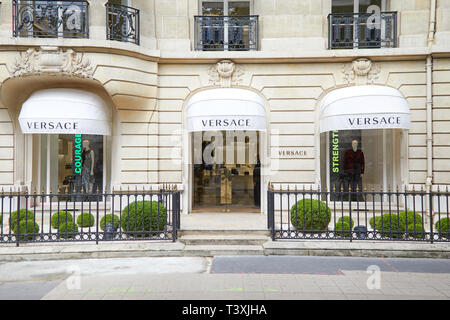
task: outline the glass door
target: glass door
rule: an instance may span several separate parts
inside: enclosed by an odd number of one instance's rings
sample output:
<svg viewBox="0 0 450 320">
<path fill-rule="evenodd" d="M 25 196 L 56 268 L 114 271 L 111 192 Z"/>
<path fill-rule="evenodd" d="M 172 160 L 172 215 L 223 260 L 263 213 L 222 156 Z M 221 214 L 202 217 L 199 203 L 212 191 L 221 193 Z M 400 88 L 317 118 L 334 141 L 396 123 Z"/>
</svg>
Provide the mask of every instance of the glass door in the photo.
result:
<svg viewBox="0 0 450 320">
<path fill-rule="evenodd" d="M 209 131 L 207 132 L 198 132 L 193 134 L 194 145 L 193 150 L 194 154 L 193 177 L 193 210 L 199 212 L 259 212 L 261 187 L 261 166 L 258 155 L 259 147 L 259 134 L 255 132 Z"/>
</svg>

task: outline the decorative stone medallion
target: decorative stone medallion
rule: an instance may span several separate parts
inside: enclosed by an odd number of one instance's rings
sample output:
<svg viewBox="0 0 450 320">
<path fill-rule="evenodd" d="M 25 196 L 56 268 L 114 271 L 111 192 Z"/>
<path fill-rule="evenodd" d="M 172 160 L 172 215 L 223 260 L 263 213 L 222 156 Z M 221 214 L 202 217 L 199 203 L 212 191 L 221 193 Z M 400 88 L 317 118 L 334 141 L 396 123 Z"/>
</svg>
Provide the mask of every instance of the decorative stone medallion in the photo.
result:
<svg viewBox="0 0 450 320">
<path fill-rule="evenodd" d="M 354 59 L 351 64 L 344 64 L 342 70 L 344 77 L 344 81 L 348 84 L 353 84 L 355 83 L 360 85 L 367 84 L 372 84 L 378 77 L 380 72 L 380 68 L 369 59 L 365 58 Z"/>
<path fill-rule="evenodd" d="M 209 76 L 209 84 L 211 85 L 225 87 L 230 87 L 233 85 L 240 85 L 242 81 L 242 77 L 244 73 L 243 68 L 237 65 L 231 60 L 221 60 L 214 65 L 210 67 L 208 72 Z"/>
<path fill-rule="evenodd" d="M 15 62 L 9 69 L 12 77 L 28 76 L 32 75 L 53 74 L 57 75 L 59 74 L 83 78 L 92 78 L 93 74 L 93 68 L 91 65 L 89 60 L 85 58 L 83 53 L 77 53 L 71 49 L 64 49 L 56 47 L 41 47 L 38 49 L 31 48 L 24 52 L 20 53 Z"/>
</svg>

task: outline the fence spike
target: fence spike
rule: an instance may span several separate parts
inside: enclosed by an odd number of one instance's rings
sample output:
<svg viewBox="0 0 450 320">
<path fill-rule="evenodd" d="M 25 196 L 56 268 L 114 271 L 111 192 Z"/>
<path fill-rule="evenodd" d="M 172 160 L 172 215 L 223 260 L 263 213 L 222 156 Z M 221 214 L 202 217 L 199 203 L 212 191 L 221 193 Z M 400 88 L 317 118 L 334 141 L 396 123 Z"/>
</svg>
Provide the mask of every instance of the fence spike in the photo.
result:
<svg viewBox="0 0 450 320">
<path fill-rule="evenodd" d="M 440 185 L 437 185 L 437 192 L 440 193 Z"/>
<path fill-rule="evenodd" d="M 446 185 L 446 193 L 448 193 L 448 185 Z"/>
</svg>

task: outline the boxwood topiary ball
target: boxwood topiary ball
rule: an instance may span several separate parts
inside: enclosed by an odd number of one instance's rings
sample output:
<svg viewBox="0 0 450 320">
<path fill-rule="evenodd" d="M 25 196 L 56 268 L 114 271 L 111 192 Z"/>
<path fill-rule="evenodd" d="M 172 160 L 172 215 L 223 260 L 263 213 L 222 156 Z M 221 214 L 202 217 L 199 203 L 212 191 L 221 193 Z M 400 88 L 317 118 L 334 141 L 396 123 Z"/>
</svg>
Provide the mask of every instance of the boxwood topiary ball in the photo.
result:
<svg viewBox="0 0 450 320">
<path fill-rule="evenodd" d="M 9 225 L 12 230 L 13 230 L 16 228 L 17 222 L 17 217 L 19 214 L 19 221 L 30 220 L 34 220 L 34 218 L 35 216 L 33 211 L 28 210 L 24 209 L 20 209 L 20 211 L 18 215 L 18 211 L 13 211 L 10 216 L 9 221 Z"/>
<path fill-rule="evenodd" d="M 163 231 L 167 223 L 167 214 L 166 209 L 163 204 L 155 201 L 139 201 L 131 203 L 124 208 L 122 212 L 122 218 L 120 222 L 122 229 L 129 234 L 133 234 L 134 232 L 153 231 Z M 147 233 L 141 234 L 136 233 L 135 235 L 141 236 L 139 235 L 150 236 Z"/>
<path fill-rule="evenodd" d="M 396 214 L 391 214 L 387 213 L 385 214 L 384 214 L 380 217 L 375 217 L 375 222 L 374 229 L 381 232 L 381 233 L 384 237 L 401 238 L 404 232 L 405 231 L 401 230 L 399 219 L 400 220 L 398 215 Z"/>
<path fill-rule="evenodd" d="M 38 224 L 33 220 L 21 220 L 19 223 L 19 239 L 22 240 L 33 240 L 39 232 L 40 229 Z M 13 228 L 14 233 L 17 233 L 17 228 Z"/>
<path fill-rule="evenodd" d="M 347 222 L 339 221 L 336 223 L 335 230 L 335 234 L 340 236 L 349 237 L 350 235 L 351 228 L 349 224 Z"/>
<path fill-rule="evenodd" d="M 75 234 L 79 232 L 78 225 L 73 223 L 72 221 L 68 221 L 67 223 L 64 222 L 59 225 L 58 229 L 58 233 L 61 238 L 65 238 L 67 235 L 67 238 L 71 238 L 75 236 Z"/>
<path fill-rule="evenodd" d="M 300 230 L 313 231 L 326 230 L 329 223 L 331 219 L 331 210 L 325 203 L 318 200 L 312 199 L 304 199 L 299 201 L 291 207 L 291 222 L 294 227 Z"/>
<path fill-rule="evenodd" d="M 95 221 L 94 215 L 90 213 L 83 213 L 77 217 L 77 224 L 82 227 L 91 227 L 94 225 Z"/>
<path fill-rule="evenodd" d="M 67 211 L 60 211 L 52 215 L 51 220 L 51 224 L 53 228 L 58 229 L 59 227 L 62 223 L 71 222 L 73 223 L 73 217 L 71 213 Z"/>
<path fill-rule="evenodd" d="M 424 236 L 424 229 L 422 224 L 416 223 L 417 224 L 412 223 L 407 225 L 405 232 L 407 232 L 409 237 L 418 238 L 423 238 Z"/>
<path fill-rule="evenodd" d="M 435 230 L 439 233 L 441 237 L 447 238 L 450 237 L 450 222 L 449 218 L 443 218 L 441 219 L 435 223 Z"/>
<path fill-rule="evenodd" d="M 344 222 L 348 224 L 352 229 L 354 225 L 354 221 L 352 218 L 351 221 L 349 216 L 344 216 L 339 218 L 338 223 L 340 222 Z"/>
<path fill-rule="evenodd" d="M 105 231 L 105 225 L 110 224 L 110 225 L 114 225 L 115 228 L 118 228 L 120 224 L 120 217 L 114 214 L 107 214 L 101 218 L 100 222 L 100 226 L 101 230 Z"/>
<path fill-rule="evenodd" d="M 402 231 L 406 231 L 406 227 L 411 224 L 422 225 L 422 216 L 419 214 L 412 211 L 401 211 L 398 216 L 399 216 L 399 224 L 400 228 Z"/>
</svg>

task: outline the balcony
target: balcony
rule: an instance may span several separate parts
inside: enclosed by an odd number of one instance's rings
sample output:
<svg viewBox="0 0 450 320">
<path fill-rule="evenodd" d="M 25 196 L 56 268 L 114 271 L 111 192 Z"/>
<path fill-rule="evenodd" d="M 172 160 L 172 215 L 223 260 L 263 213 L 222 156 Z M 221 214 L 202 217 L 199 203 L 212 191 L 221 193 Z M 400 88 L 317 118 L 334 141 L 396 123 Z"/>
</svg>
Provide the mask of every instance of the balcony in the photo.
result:
<svg viewBox="0 0 450 320">
<path fill-rule="evenodd" d="M 374 48 L 390 48 L 397 47 L 397 12 L 382 12 L 380 13 L 355 13 L 329 14 L 328 19 L 328 49 Z"/>
<path fill-rule="evenodd" d="M 89 32 L 88 9 L 89 5 L 87 1 L 50 1 L 28 0 L 13 0 L 13 37 L 20 37 L 47 38 L 89 38 Z"/>
<path fill-rule="evenodd" d="M 133 43 L 139 45 L 140 39 L 140 35 L 139 31 L 140 21 L 139 10 L 134 8 L 129 7 L 115 4 L 107 3 L 106 5 L 107 23 L 106 32 L 107 40 L 114 40 L 124 42 L 128 42 Z"/>
<path fill-rule="evenodd" d="M 204 51 L 243 51 L 258 50 L 258 16 L 195 16 L 195 40 L 195 50 Z"/>
</svg>

